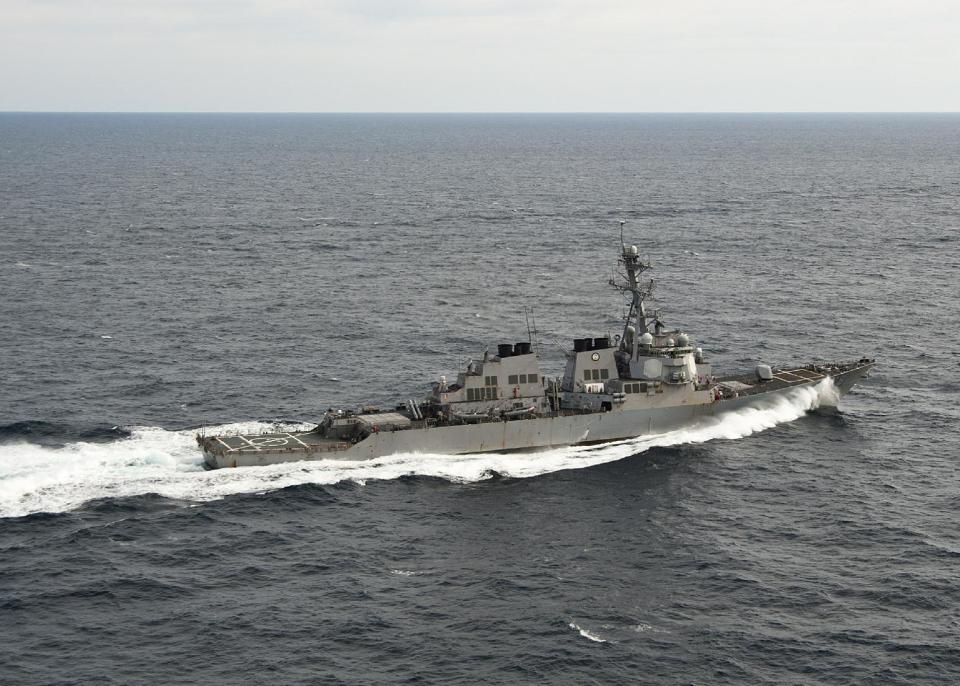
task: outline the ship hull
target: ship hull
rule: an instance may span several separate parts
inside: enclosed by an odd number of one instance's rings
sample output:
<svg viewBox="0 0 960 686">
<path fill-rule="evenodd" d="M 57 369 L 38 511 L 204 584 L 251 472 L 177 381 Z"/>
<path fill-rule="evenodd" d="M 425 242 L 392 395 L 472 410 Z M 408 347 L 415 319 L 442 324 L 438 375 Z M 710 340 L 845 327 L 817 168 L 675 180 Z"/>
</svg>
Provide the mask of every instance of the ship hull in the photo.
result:
<svg viewBox="0 0 960 686">
<path fill-rule="evenodd" d="M 400 453 L 459 454 L 527 450 L 613 441 L 687 428 L 706 418 L 719 416 L 744 407 L 765 407 L 778 397 L 796 393 L 798 388 L 811 387 L 823 382 L 822 378 L 763 392 L 751 393 L 702 404 L 685 404 L 651 408 L 548 416 L 518 420 L 428 427 L 376 433 L 355 444 L 324 450 L 312 450 L 303 444 L 306 435 L 276 434 L 277 449 L 263 447 L 238 450 L 219 450 L 205 439 L 201 439 L 206 467 L 212 468 L 260 466 L 296 461 L 330 459 L 349 461 L 363 461 Z M 873 367 L 871 362 L 830 375 L 837 393 L 843 396 Z M 281 443 L 283 436 L 290 436 L 292 441 Z"/>
</svg>

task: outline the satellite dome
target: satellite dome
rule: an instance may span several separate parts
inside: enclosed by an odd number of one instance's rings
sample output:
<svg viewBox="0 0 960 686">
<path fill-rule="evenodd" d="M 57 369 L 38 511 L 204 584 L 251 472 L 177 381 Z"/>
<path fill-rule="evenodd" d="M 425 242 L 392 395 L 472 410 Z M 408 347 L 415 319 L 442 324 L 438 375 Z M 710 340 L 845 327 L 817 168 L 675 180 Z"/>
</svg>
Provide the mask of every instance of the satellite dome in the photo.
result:
<svg viewBox="0 0 960 686">
<path fill-rule="evenodd" d="M 653 344 L 653 336 L 649 332 L 645 332 L 639 339 L 640 344 L 643 345 L 649 346 Z"/>
<path fill-rule="evenodd" d="M 684 347 L 688 346 L 690 342 L 690 339 L 688 335 L 682 332 L 677 339 L 677 345 Z"/>
</svg>

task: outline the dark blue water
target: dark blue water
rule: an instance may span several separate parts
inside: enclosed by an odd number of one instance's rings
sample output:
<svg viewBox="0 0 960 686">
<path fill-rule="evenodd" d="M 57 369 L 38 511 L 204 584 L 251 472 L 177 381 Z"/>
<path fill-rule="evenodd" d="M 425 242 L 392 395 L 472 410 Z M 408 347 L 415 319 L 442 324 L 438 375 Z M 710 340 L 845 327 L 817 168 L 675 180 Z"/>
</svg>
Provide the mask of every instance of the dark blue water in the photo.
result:
<svg viewBox="0 0 960 686">
<path fill-rule="evenodd" d="M 960 680 L 960 564 L 958 445 L 960 349 L 960 115 L 609 116 L 3 115 L 0 128 L 0 683 L 410 683 L 944 684 Z M 430 381 L 496 342 L 525 339 L 524 305 L 533 308 L 544 337 L 544 371 L 559 373 L 563 357 L 551 343 L 615 329 L 622 304 L 606 285 L 618 245 L 619 220 L 656 266 L 658 304 L 727 372 L 756 364 L 877 356 L 880 367 L 834 410 L 804 414 L 801 404 L 728 420 L 723 426 L 600 449 L 482 457 L 402 456 L 367 465 L 312 464 L 204 473 L 191 441 L 197 425 L 257 427 L 311 421 L 326 407 L 420 395 Z"/>
</svg>

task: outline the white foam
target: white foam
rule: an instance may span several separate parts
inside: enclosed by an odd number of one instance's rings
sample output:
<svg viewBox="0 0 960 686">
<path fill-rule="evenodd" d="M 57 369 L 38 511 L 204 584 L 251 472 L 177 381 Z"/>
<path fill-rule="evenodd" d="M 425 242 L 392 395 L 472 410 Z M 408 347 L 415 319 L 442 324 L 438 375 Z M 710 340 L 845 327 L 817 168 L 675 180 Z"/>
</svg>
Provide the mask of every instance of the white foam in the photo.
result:
<svg viewBox="0 0 960 686">
<path fill-rule="evenodd" d="M 606 643 L 606 640 L 574 623 L 570 622 L 568 626 L 573 629 L 578 631 L 581 636 L 591 641 L 599 643 Z"/>
<path fill-rule="evenodd" d="M 495 473 L 520 479 L 560 470 L 577 469 L 618 460 L 657 447 L 743 437 L 793 419 L 836 398 L 831 379 L 814 387 L 804 387 L 767 399 L 762 407 L 739 409 L 682 430 L 593 446 L 570 447 L 509 454 L 438 455 L 417 453 L 396 455 L 369 461 L 326 460 L 205 472 L 192 430 L 171 431 L 155 427 L 129 427 L 131 437 L 108 443 L 77 442 L 58 449 L 24 443 L 0 445 L 0 517 L 20 516 L 37 512 L 62 512 L 99 498 L 133 496 L 151 493 L 175 499 L 202 502 L 235 494 L 264 492 L 301 484 L 332 484 L 349 480 L 362 485 L 370 480 L 387 480 L 409 475 L 435 476 L 454 482 L 474 482 L 490 478 Z M 254 423 L 211 427 L 207 431 L 249 433 L 271 430 L 295 430 L 301 426 Z"/>
</svg>

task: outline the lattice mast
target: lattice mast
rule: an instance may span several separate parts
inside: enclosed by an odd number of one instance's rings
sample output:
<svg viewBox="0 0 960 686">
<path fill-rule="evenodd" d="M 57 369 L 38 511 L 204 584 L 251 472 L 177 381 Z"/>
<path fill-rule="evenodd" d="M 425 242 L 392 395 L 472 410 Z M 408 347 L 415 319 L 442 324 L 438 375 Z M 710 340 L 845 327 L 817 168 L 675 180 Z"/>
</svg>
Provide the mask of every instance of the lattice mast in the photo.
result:
<svg viewBox="0 0 960 686">
<path fill-rule="evenodd" d="M 637 336 L 649 331 L 649 326 L 657 321 L 657 315 L 648 315 L 645 305 L 645 300 L 651 297 L 654 289 L 654 281 L 650 279 L 642 280 L 641 275 L 646 271 L 652 269 L 652 265 L 641 260 L 637 246 L 633 245 L 627 246 L 624 241 L 623 232 L 625 221 L 621 220 L 620 225 L 621 256 L 618 260 L 618 265 L 622 266 L 623 271 L 617 271 L 617 277 L 609 280 L 610 285 L 625 294 L 630 294 L 630 303 L 629 310 L 625 317 L 624 329 L 621 340 L 626 344 L 629 337 L 629 328 L 633 326 Z"/>
</svg>

